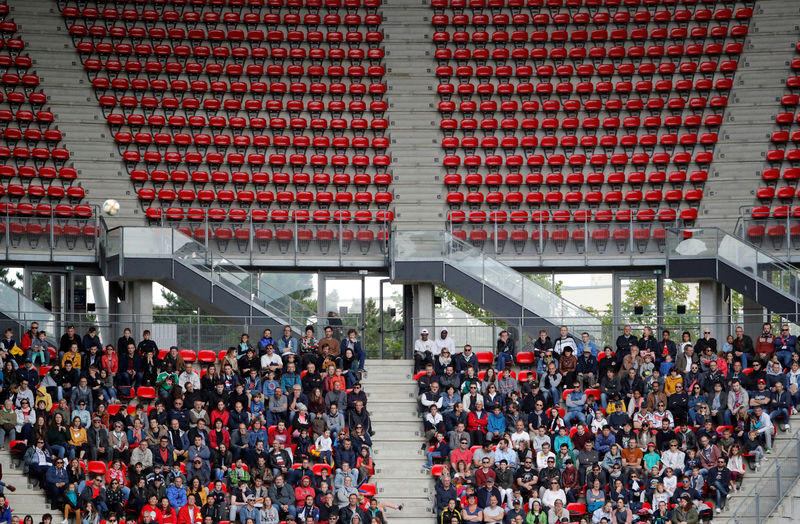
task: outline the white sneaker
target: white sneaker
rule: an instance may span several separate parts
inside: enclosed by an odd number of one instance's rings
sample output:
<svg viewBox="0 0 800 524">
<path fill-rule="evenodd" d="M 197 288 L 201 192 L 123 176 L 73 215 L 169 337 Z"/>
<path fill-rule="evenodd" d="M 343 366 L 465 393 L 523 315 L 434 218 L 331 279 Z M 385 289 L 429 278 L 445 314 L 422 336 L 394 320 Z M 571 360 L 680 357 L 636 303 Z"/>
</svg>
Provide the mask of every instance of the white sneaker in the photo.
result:
<svg viewBox="0 0 800 524">
<path fill-rule="evenodd" d="M 717 507 L 715 510 L 715 512 L 719 514 L 722 511 L 720 507 Z"/>
<path fill-rule="evenodd" d="M 789 431 L 791 428 L 790 423 L 789 425 L 788 423 L 784 425 L 784 431 Z"/>
<path fill-rule="evenodd" d="M 61 524 L 69 524 L 69 522 L 70 522 L 68 518 L 66 518 L 61 521 Z"/>
</svg>

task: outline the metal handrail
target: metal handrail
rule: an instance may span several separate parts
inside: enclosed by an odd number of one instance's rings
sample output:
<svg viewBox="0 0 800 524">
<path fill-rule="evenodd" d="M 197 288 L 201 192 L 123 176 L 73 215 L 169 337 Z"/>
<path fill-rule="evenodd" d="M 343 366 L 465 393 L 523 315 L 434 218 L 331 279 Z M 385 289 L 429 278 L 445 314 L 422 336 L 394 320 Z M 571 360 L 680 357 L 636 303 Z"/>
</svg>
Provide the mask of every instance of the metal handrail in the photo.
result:
<svg viewBox="0 0 800 524">
<path fill-rule="evenodd" d="M 760 482 L 756 482 L 748 491 L 733 511 L 732 523 L 739 524 L 743 521 L 741 516 L 749 512 L 750 507 L 754 506 L 756 515 L 756 523 L 761 524 L 772 514 L 800 477 L 800 429 L 795 431 L 791 438 L 785 442 L 778 452 L 770 455 L 768 460 L 762 459 L 762 463 L 768 462 L 767 466 L 759 471 L 761 479 L 776 479 L 777 492 L 774 502 L 765 507 L 761 506 L 772 499 L 771 495 L 768 499 L 761 493 L 765 486 Z M 781 477 L 781 473 L 784 469 L 788 460 L 796 460 L 796 468 L 793 478 L 788 482 L 784 482 Z M 795 458 L 789 458 L 793 447 L 796 454 Z"/>
</svg>

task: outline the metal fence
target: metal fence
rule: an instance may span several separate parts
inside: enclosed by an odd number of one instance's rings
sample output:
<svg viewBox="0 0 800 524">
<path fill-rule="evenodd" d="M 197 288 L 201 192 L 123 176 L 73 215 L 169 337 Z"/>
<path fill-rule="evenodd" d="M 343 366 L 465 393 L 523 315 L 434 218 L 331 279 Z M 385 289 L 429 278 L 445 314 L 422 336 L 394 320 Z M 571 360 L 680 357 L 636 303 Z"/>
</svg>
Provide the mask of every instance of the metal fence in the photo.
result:
<svg viewBox="0 0 800 524">
<path fill-rule="evenodd" d="M 733 516 L 727 521 L 732 524 L 761 524 L 767 521 L 768 517 L 774 512 L 782 500 L 793 487 L 800 477 L 800 430 L 796 430 L 790 439 L 784 442 L 780 448 L 773 447 L 773 453 L 763 460 L 759 479 L 741 499 L 733 509 Z"/>
</svg>

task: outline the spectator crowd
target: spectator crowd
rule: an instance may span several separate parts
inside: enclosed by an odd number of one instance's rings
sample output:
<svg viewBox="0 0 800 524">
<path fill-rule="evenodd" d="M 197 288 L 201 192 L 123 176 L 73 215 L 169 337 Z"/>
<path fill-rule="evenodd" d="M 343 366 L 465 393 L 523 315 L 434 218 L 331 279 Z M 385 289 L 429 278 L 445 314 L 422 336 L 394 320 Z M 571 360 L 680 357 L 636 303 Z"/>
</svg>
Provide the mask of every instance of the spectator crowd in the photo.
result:
<svg viewBox="0 0 800 524">
<path fill-rule="evenodd" d="M 369 481 L 374 469 L 368 401 L 360 383 L 366 353 L 354 329 L 341 336 L 329 325 L 319 340 L 312 325 L 298 338 L 287 325 L 276 339 L 268 328 L 256 342 L 246 334 L 224 352 L 162 349 L 146 330 L 138 341 L 127 328 L 114 343 L 102 343 L 94 327 L 81 336 L 72 326 L 61 337 L 51 338 L 34 323 L 19 337 L 9 328 L 0 344 L 2 367 L 0 390 L 0 449 L 9 448 L 33 483 L 41 485 L 53 510 L 63 513 L 63 523 L 113 523 L 212 524 L 234 522 L 242 524 L 317 523 L 385 523 L 383 508 L 396 506 L 375 501 L 375 488 Z M 0 481 L 0 524 L 19 521 L 2 492 L 7 487 Z"/>
<path fill-rule="evenodd" d="M 564 325 L 553 339 L 543 330 L 520 349 L 507 331 L 500 332 L 495 351 L 476 353 L 468 344 L 459 349 L 445 328 L 435 338 L 424 328 L 414 346 L 415 376 L 425 431 L 426 467 L 436 476 L 435 511 L 440 524 L 468 522 L 546 524 L 583 521 L 595 524 L 627 524 L 637 521 L 688 524 L 710 519 L 724 508 L 730 492 L 738 490 L 748 465 L 756 470 L 771 452 L 776 431 L 790 431 L 790 419 L 800 398 L 800 346 L 785 323 L 776 334 L 768 322 L 754 341 L 740 326 L 720 344 L 705 327 L 695 342 L 687 331 L 675 342 L 667 329 L 657 339 L 649 326 L 638 336 L 626 325 L 614 344 L 600 348 L 586 332 L 577 337 Z"/>
</svg>

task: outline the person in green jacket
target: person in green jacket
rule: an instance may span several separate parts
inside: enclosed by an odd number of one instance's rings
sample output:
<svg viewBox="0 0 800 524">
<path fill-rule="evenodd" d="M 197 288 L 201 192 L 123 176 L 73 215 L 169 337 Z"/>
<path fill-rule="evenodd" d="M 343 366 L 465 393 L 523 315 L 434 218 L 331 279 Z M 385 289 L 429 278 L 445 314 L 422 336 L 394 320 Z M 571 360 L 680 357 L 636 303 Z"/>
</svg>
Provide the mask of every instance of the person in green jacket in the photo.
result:
<svg viewBox="0 0 800 524">
<path fill-rule="evenodd" d="M 690 495 L 687 493 L 682 493 L 679 503 L 673 511 L 672 524 L 699 524 L 699 515 Z"/>
<path fill-rule="evenodd" d="M 541 503 L 539 500 L 534 500 L 527 515 L 526 520 L 526 524 L 548 524 L 548 516 Z"/>
</svg>

